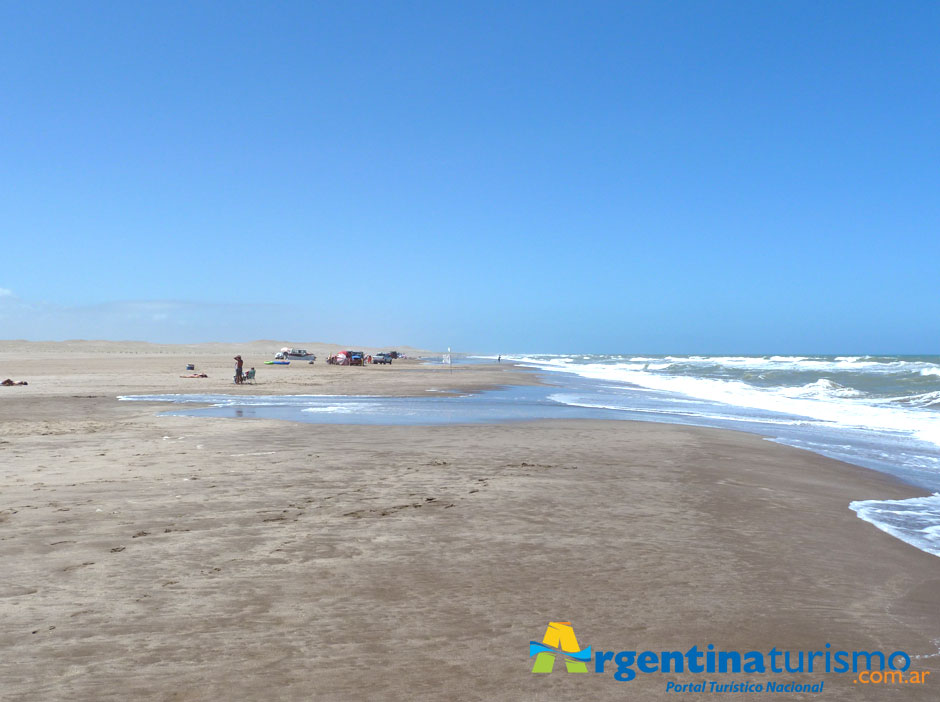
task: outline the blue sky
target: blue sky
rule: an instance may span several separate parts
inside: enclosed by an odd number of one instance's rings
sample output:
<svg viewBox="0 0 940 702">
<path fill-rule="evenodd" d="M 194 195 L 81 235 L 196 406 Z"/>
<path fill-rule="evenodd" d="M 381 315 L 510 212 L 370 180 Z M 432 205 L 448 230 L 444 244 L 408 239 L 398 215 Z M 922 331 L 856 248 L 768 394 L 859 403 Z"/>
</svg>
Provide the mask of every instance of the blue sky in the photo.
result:
<svg viewBox="0 0 940 702">
<path fill-rule="evenodd" d="M 530 2 L 45 3 L 0 5 L 0 148 L 0 237 L 5 264 L 0 270 L 0 338 L 135 338 L 156 341 L 284 339 L 406 344 L 499 352 L 936 352 L 940 329 L 936 266 L 940 249 L 940 3 L 793 2 Z"/>
</svg>

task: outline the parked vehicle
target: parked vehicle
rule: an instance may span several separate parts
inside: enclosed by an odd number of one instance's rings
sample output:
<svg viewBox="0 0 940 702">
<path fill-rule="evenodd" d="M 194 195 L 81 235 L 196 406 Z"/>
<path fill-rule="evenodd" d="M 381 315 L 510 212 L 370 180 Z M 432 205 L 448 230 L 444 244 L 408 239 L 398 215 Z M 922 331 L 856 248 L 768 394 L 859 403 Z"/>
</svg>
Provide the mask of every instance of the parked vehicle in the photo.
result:
<svg viewBox="0 0 940 702">
<path fill-rule="evenodd" d="M 331 365 L 354 366 L 364 366 L 366 357 L 362 351 L 342 350 L 328 357 L 326 362 Z"/>
<path fill-rule="evenodd" d="M 275 360 L 304 360 L 313 363 L 316 359 L 316 355 L 311 353 L 304 349 L 295 349 L 284 347 L 275 356 Z"/>
<path fill-rule="evenodd" d="M 390 354 L 386 353 L 380 353 L 372 356 L 372 364 L 392 364 L 392 358 Z"/>
</svg>

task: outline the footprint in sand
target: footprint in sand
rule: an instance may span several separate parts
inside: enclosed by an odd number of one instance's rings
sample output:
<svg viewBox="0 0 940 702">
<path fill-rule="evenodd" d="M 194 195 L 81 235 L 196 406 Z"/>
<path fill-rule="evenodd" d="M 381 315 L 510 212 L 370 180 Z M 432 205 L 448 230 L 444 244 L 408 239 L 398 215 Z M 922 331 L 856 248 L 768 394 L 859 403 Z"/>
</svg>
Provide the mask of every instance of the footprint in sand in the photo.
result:
<svg viewBox="0 0 940 702">
<path fill-rule="evenodd" d="M 37 592 L 37 588 L 27 587 L 28 586 L 0 585 L 0 598 L 5 598 L 23 596 L 33 594 Z"/>
<path fill-rule="evenodd" d="M 84 567 L 89 566 L 94 564 L 94 562 L 83 562 L 83 563 L 70 566 L 63 568 L 63 572 L 69 572 Z"/>
</svg>

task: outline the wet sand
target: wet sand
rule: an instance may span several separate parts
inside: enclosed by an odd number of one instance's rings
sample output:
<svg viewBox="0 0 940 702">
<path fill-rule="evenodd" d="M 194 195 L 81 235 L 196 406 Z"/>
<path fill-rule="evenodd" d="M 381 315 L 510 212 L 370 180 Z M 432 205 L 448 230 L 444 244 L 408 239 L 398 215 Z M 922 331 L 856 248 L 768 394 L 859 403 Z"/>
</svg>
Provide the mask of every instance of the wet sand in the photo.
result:
<svg viewBox="0 0 940 702">
<path fill-rule="evenodd" d="M 429 388 L 468 390 L 536 378 L 506 367 L 433 368 L 406 363 L 360 369 L 315 366 L 260 373 L 257 387 L 234 388 L 228 358 L 262 352 L 247 345 L 177 348 L 66 344 L 21 350 L 5 341 L 0 347 L 0 376 L 29 380 L 29 387 L 0 388 L 0 692 L 2 700 L 449 700 L 666 699 L 666 681 L 733 680 L 826 682 L 823 696 L 784 694 L 777 698 L 935 700 L 940 686 L 940 561 L 877 530 L 847 509 L 853 499 L 908 497 L 919 493 L 882 475 L 741 433 L 646 423 L 587 421 L 546 421 L 484 426 L 405 427 L 337 426 L 157 416 L 160 405 L 118 403 L 116 395 L 156 392 L 419 393 Z M 711 643 L 724 650 L 823 650 L 827 642 L 846 650 L 904 650 L 919 657 L 911 668 L 933 671 L 925 685 L 859 685 L 846 675 L 644 675 L 624 684 L 604 675 L 532 674 L 527 642 L 541 639 L 548 621 L 572 621 L 581 645 L 603 650 L 682 650 Z M 186 361 L 208 370 L 209 383 L 179 379 Z"/>
</svg>

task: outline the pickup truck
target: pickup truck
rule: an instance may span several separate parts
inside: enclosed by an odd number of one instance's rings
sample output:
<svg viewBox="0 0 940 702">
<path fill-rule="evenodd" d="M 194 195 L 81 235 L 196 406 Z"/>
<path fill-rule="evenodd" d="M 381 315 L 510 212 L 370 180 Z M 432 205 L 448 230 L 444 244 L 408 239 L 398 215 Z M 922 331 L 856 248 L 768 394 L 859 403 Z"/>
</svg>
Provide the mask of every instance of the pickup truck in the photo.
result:
<svg viewBox="0 0 940 702">
<path fill-rule="evenodd" d="M 372 364 L 392 364 L 392 358 L 389 354 L 385 353 L 381 353 L 372 356 Z"/>
</svg>

